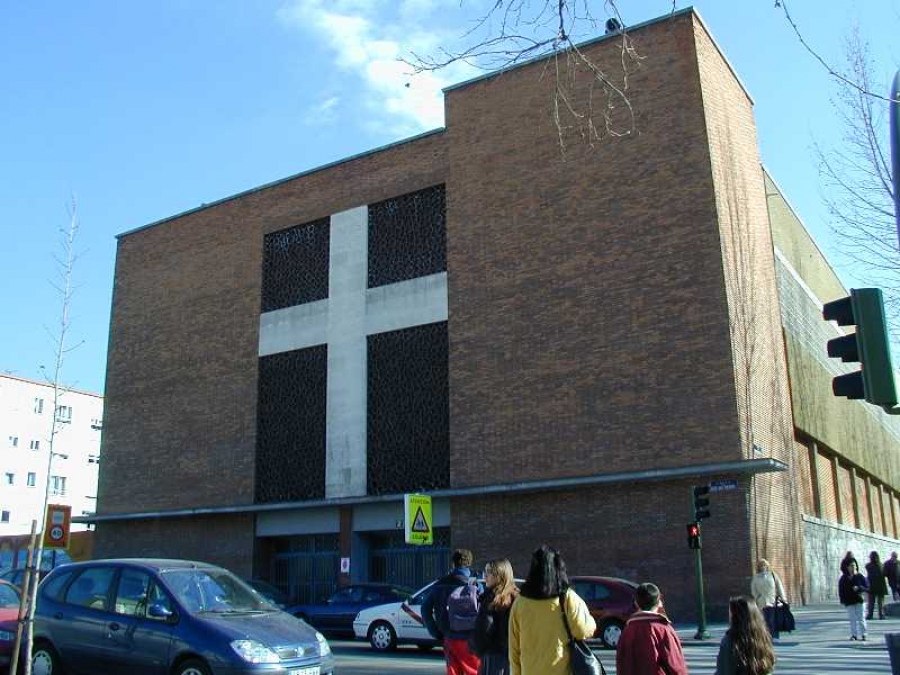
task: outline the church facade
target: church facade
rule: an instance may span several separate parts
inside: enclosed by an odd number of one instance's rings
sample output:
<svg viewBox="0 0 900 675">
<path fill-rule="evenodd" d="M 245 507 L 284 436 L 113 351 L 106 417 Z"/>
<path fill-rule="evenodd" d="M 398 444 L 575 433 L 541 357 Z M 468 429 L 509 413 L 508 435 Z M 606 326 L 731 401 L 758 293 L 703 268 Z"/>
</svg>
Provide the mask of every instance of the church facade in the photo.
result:
<svg viewBox="0 0 900 675">
<path fill-rule="evenodd" d="M 446 90 L 446 128 L 282 180 L 119 235 L 115 278 L 98 505 L 96 554 L 198 558 L 275 582 L 299 600 L 318 599 L 331 591 L 349 558 L 349 579 L 421 584 L 443 572 L 452 546 L 471 548 L 479 562 L 504 555 L 523 573 L 531 551 L 544 542 L 561 549 L 572 572 L 658 582 L 675 617 L 694 615 L 694 553 L 687 548 L 685 524 L 693 519 L 692 487 L 720 480 L 736 488 L 712 494 L 712 517 L 703 522 L 706 593 L 714 612 L 747 587 L 757 557 L 769 558 L 797 601 L 828 597 L 830 545 L 894 545 L 900 509 L 896 430 L 884 416 L 830 395 L 828 361 L 814 354 L 822 326 L 809 324 L 817 304 L 841 296 L 842 287 L 760 164 L 751 100 L 696 12 L 688 9 L 632 29 L 643 62 L 628 78 L 635 133 L 590 144 L 557 127 L 547 109 L 551 87 L 539 61 Z M 414 547 L 403 542 L 403 494 L 432 494 L 434 546 Z M 622 53 L 614 35 L 582 46 L 593 60 L 611 63 Z M 591 95 L 583 72 L 575 77 L 581 96 Z"/>
</svg>

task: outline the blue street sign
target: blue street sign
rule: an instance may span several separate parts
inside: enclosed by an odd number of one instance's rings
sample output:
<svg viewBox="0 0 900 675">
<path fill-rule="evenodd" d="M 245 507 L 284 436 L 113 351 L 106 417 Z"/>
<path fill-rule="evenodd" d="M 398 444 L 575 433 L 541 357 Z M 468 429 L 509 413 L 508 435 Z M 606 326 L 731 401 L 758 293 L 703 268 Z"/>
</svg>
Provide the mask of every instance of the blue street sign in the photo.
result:
<svg viewBox="0 0 900 675">
<path fill-rule="evenodd" d="M 738 489 L 738 481 L 734 479 L 714 481 L 709 483 L 710 492 L 718 492 Z"/>
</svg>

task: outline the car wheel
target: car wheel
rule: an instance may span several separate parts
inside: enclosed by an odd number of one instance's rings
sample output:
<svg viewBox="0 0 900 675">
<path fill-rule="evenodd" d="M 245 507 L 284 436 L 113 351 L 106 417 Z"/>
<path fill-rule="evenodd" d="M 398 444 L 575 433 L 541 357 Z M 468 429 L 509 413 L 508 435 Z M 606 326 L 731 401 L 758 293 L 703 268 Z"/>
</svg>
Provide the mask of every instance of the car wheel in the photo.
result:
<svg viewBox="0 0 900 675">
<path fill-rule="evenodd" d="M 373 649 L 380 652 L 392 651 L 396 648 L 397 644 L 396 634 L 392 626 L 388 623 L 384 621 L 376 621 L 370 628 L 368 632 L 368 638 Z"/>
<path fill-rule="evenodd" d="M 176 675 L 211 675 L 210 670 L 204 662 L 196 659 L 190 659 L 180 664 L 176 671 L 175 670 Z"/>
<path fill-rule="evenodd" d="M 624 626 L 622 622 L 614 619 L 610 619 L 601 623 L 600 628 L 600 637 L 604 646 L 610 649 L 616 649 Z"/>
<path fill-rule="evenodd" d="M 52 646 L 46 643 L 39 643 L 35 646 L 32 658 L 32 675 L 62 675 L 64 671 L 58 656 Z"/>
</svg>

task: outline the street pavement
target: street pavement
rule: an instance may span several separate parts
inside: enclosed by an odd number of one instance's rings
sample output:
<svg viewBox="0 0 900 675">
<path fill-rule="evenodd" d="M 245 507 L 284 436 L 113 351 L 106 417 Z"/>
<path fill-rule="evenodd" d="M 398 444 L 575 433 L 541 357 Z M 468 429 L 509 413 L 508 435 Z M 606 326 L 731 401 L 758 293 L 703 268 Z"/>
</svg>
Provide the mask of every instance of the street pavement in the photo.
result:
<svg viewBox="0 0 900 675">
<path fill-rule="evenodd" d="M 783 635 L 776 643 L 777 662 L 775 671 L 777 675 L 862 675 L 891 673 L 891 667 L 884 637 L 887 632 L 900 632 L 900 618 L 869 621 L 868 640 L 864 642 L 849 641 L 849 624 L 844 609 L 836 604 L 793 609 L 797 624 L 797 631 Z M 414 647 L 402 647 L 392 654 L 373 653 L 367 642 L 332 640 L 331 644 L 337 660 L 337 675 L 439 674 L 444 672 L 442 652 L 438 649 L 425 653 Z M 690 673 L 694 675 L 712 675 L 715 671 L 715 662 L 719 643 L 726 629 L 725 624 L 714 624 L 708 627 L 712 638 L 704 641 L 693 641 L 697 626 L 675 624 L 683 643 Z M 615 673 L 615 652 L 597 648 L 596 652 L 610 675 Z"/>
</svg>

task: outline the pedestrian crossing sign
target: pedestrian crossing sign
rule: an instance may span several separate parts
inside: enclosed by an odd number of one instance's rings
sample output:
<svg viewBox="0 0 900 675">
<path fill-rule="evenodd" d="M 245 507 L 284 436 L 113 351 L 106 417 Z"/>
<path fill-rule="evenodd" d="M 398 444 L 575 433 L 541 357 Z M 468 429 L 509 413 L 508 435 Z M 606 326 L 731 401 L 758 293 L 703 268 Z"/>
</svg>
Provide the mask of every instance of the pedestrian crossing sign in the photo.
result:
<svg viewBox="0 0 900 675">
<path fill-rule="evenodd" d="M 409 544 L 418 545 L 433 545 L 432 501 L 430 495 L 418 494 L 404 494 L 404 501 L 405 542 Z"/>
</svg>

